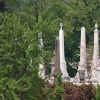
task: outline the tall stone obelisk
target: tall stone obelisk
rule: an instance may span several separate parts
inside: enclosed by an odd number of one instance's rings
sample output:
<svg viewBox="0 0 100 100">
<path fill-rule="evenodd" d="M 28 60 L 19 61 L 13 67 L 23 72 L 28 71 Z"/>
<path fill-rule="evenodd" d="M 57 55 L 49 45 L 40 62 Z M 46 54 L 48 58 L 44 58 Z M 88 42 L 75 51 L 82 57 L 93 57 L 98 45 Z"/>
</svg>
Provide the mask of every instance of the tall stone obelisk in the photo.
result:
<svg viewBox="0 0 100 100">
<path fill-rule="evenodd" d="M 96 22 L 95 26 L 94 35 L 94 47 L 93 56 L 92 67 L 91 65 L 92 69 L 91 67 L 92 71 L 91 75 L 92 73 L 91 77 L 91 81 L 93 82 L 96 82 L 97 81 L 96 76 L 96 70 L 99 66 L 100 68 L 99 57 L 99 31 L 97 30 L 98 26 Z"/>
<path fill-rule="evenodd" d="M 55 41 L 55 68 L 53 72 L 53 75 L 56 79 L 57 75 L 60 75 L 58 74 L 62 75 L 60 68 L 60 53 L 59 42 L 59 38 L 57 37 Z"/>
<path fill-rule="evenodd" d="M 81 37 L 80 50 L 80 60 L 78 68 L 78 70 L 86 70 L 86 31 L 84 27 L 82 27 L 81 30 Z"/>
<path fill-rule="evenodd" d="M 80 79 L 79 83 L 80 81 L 84 81 L 86 68 L 86 32 L 85 27 L 82 27 L 81 30 L 81 34 L 80 47 L 80 61 L 78 67 L 78 71 L 76 75 L 76 76 L 78 79 L 79 80 Z"/>
<path fill-rule="evenodd" d="M 42 32 L 40 32 L 39 34 L 38 32 L 39 44 L 39 48 L 42 53 L 40 56 L 40 60 L 41 60 L 39 64 L 39 78 L 40 76 L 43 80 L 45 77 L 45 69 L 44 65 L 43 52 L 43 43 L 42 36 Z"/>
<path fill-rule="evenodd" d="M 64 48 L 64 32 L 62 28 L 63 24 L 62 26 L 62 23 L 60 23 L 60 27 L 61 27 L 59 31 L 59 35 L 60 47 L 60 68 L 62 72 L 63 75 L 62 76 L 63 79 L 69 78 L 67 70 L 67 67 L 65 59 Z"/>
</svg>

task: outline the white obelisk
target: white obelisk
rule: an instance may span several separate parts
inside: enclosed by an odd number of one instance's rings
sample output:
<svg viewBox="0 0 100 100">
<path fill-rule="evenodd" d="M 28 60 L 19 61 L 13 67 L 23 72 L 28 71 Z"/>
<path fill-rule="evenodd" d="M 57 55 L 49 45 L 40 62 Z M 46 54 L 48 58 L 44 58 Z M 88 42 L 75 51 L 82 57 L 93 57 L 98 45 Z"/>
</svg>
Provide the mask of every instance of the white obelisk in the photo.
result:
<svg viewBox="0 0 100 100">
<path fill-rule="evenodd" d="M 78 68 L 78 70 L 86 70 L 86 32 L 85 27 L 82 27 L 81 30 L 81 37 L 80 50 L 80 60 Z"/>
<path fill-rule="evenodd" d="M 63 75 L 62 76 L 63 79 L 69 77 L 68 75 L 66 61 L 65 60 L 64 47 L 64 32 L 62 28 L 63 24 L 62 26 L 62 23 L 60 23 L 60 27 L 61 27 L 59 31 L 59 35 L 60 47 L 60 68 L 62 72 Z"/>
<path fill-rule="evenodd" d="M 45 69 L 44 65 L 43 52 L 40 56 L 40 60 L 41 60 L 39 64 L 39 78 L 40 76 L 43 80 L 45 77 Z M 43 49 L 43 45 L 42 32 L 40 32 L 39 34 L 38 32 L 39 44 L 39 48 L 42 53 Z"/>
<path fill-rule="evenodd" d="M 75 78 L 76 78 L 78 82 L 80 82 L 79 79 L 81 78 L 85 78 L 87 76 L 83 74 L 88 74 L 84 72 L 86 71 L 86 32 L 85 27 L 82 27 L 81 30 L 81 34 L 80 47 L 80 61 L 78 66 L 78 70 Z M 82 72 L 83 72 L 85 73 L 80 73 Z M 80 77 L 79 75 L 80 74 Z"/>
<path fill-rule="evenodd" d="M 92 71 L 91 75 L 92 74 L 91 76 L 91 80 L 92 82 L 96 82 L 97 81 L 96 76 L 96 70 L 99 66 L 100 68 L 99 57 L 99 31 L 97 30 L 98 26 L 96 22 L 95 26 L 94 35 L 94 48 L 93 55 L 92 68 L 91 67 Z"/>
</svg>

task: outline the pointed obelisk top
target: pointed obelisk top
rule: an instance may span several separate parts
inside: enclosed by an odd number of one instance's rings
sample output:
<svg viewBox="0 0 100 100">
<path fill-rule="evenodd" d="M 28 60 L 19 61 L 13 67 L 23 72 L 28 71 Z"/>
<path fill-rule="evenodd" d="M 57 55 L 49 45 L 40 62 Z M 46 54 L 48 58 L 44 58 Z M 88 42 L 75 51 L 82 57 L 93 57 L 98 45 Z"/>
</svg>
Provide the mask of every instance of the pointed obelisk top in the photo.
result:
<svg viewBox="0 0 100 100">
<path fill-rule="evenodd" d="M 84 25 L 81 29 L 85 29 Z"/>
<path fill-rule="evenodd" d="M 99 28 L 98 27 L 97 22 L 95 25 L 95 29 Z"/>
<path fill-rule="evenodd" d="M 59 29 L 62 29 L 63 25 L 64 24 L 60 23 L 60 27 L 62 28 Z"/>
</svg>

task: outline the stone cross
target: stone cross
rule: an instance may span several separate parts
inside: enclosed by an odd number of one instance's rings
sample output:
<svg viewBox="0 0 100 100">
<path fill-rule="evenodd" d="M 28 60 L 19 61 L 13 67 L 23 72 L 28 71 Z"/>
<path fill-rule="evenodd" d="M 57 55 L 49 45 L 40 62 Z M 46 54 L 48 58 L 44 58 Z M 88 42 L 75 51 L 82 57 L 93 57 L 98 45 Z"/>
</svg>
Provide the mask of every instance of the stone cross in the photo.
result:
<svg viewBox="0 0 100 100">
<path fill-rule="evenodd" d="M 62 28 L 59 29 L 62 29 L 63 25 L 64 24 L 60 23 L 60 27 Z"/>
</svg>

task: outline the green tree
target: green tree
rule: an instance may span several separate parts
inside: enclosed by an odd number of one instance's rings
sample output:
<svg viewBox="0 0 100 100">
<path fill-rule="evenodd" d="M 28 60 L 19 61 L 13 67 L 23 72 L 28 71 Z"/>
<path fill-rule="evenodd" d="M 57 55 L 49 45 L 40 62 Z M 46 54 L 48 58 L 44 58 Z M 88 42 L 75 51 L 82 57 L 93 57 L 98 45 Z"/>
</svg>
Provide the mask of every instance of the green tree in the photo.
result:
<svg viewBox="0 0 100 100">
<path fill-rule="evenodd" d="M 3 98 L 6 100 L 20 100 L 18 99 L 25 100 L 36 100 L 41 98 L 42 97 L 42 89 L 44 85 L 44 82 L 38 76 L 38 65 L 39 61 L 38 54 L 39 56 L 38 44 L 38 40 L 33 31 L 29 28 L 27 24 L 22 24 L 20 20 L 15 14 L 1 13 L 0 16 L 0 96 L 1 94 L 0 98 L 3 99 Z M 38 94 L 41 94 L 40 96 L 36 95 Z M 29 46 L 30 44 L 30 48 Z M 30 60 L 31 58 L 31 62 Z"/>
</svg>

